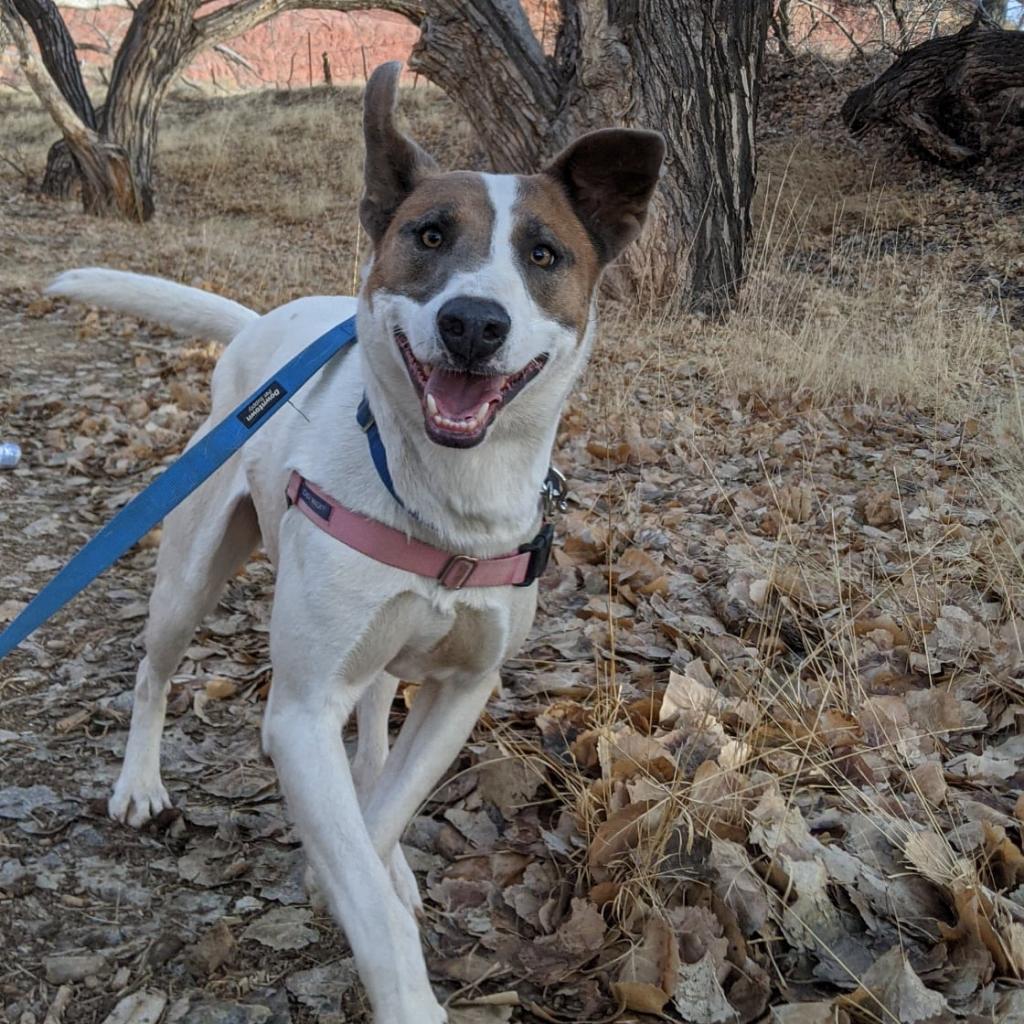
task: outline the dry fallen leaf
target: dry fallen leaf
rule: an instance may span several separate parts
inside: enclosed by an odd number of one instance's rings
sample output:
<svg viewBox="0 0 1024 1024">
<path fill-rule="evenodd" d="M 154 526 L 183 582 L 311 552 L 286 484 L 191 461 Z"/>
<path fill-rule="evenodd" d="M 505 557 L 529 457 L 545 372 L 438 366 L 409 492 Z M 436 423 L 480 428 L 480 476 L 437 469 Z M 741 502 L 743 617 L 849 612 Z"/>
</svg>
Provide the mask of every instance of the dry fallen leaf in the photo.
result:
<svg viewBox="0 0 1024 1024">
<path fill-rule="evenodd" d="M 188 949 L 188 957 L 191 964 L 204 974 L 208 975 L 214 973 L 217 969 L 233 960 L 237 949 L 237 944 L 227 923 L 222 919 L 207 930 L 200 940 Z"/>
<path fill-rule="evenodd" d="M 167 1003 L 167 997 L 164 993 L 150 990 L 140 990 L 120 999 L 109 1015 L 104 1019 L 103 1024 L 157 1024 Z"/>
<path fill-rule="evenodd" d="M 848 1000 L 850 1005 L 863 1007 L 867 1012 L 880 1015 L 884 1019 L 905 1024 L 941 1024 L 948 1020 L 951 1012 L 946 1000 L 940 993 L 927 989 L 913 970 L 900 949 L 894 948 L 876 961 L 862 977 L 860 987 Z"/>
<path fill-rule="evenodd" d="M 223 700 L 228 699 L 236 695 L 239 689 L 238 683 L 233 680 L 216 676 L 209 679 L 205 685 L 205 692 L 207 697 L 212 700 Z"/>
<path fill-rule="evenodd" d="M 311 910 L 298 907 L 280 907 L 269 910 L 246 927 L 241 936 L 243 940 L 255 941 L 274 950 L 294 950 L 304 948 L 317 940 L 319 934 L 309 925 L 313 917 Z"/>
<path fill-rule="evenodd" d="M 657 986 L 641 982 L 631 981 L 617 981 L 612 983 L 611 988 L 614 996 L 625 1009 L 646 1014 L 660 1016 L 671 995 Z"/>
<path fill-rule="evenodd" d="M 713 955 L 709 950 L 696 963 L 684 963 L 680 965 L 679 974 L 673 997 L 673 1003 L 685 1020 L 698 1024 L 721 1024 L 735 1020 L 736 1014 L 723 989 Z"/>
<path fill-rule="evenodd" d="M 504 1024 L 512 1019 L 512 1008 L 507 1006 L 452 1006 L 448 1012 L 448 1018 L 449 1024 Z"/>
</svg>

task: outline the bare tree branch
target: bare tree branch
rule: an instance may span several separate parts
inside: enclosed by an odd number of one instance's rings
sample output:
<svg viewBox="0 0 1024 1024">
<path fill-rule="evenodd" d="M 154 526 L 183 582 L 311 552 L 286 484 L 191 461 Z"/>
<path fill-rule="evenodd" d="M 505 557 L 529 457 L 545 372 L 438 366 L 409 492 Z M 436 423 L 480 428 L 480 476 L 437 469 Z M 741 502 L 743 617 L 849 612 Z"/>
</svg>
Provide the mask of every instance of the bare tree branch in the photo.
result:
<svg viewBox="0 0 1024 1024">
<path fill-rule="evenodd" d="M 195 48 L 198 49 L 236 37 L 251 28 L 285 11 L 304 9 L 318 9 L 348 12 L 372 9 L 383 9 L 403 15 L 416 24 L 420 23 L 424 15 L 424 5 L 413 0 L 390 0 L 374 2 L 370 0 L 239 0 L 239 2 L 221 8 L 196 20 L 194 24 Z"/>
<path fill-rule="evenodd" d="M 801 3 L 806 7 L 820 14 L 830 20 L 839 29 L 859 55 L 864 58 L 864 51 L 850 31 L 837 16 L 830 11 L 820 6 L 812 0 L 801 0 Z"/>
<path fill-rule="evenodd" d="M 62 95 L 85 125 L 91 128 L 97 127 L 95 110 L 86 89 L 77 57 L 75 43 L 53 0 L 12 0 L 12 7 L 28 25 L 36 39 L 44 66 Z"/>
<path fill-rule="evenodd" d="M 21 69 L 36 95 L 65 137 L 73 137 L 98 141 L 98 137 L 92 127 L 87 125 L 56 86 L 52 78 L 40 64 L 29 42 L 24 23 L 12 0 L 0 0 L 0 19 L 13 40 Z"/>
</svg>

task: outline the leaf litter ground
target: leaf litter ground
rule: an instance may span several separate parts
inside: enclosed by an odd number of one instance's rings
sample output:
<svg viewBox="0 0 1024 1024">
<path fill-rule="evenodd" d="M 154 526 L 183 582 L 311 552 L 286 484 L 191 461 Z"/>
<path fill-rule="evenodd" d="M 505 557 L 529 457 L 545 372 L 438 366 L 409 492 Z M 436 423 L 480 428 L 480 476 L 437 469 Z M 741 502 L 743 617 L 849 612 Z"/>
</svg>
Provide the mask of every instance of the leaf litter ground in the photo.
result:
<svg viewBox="0 0 1024 1024">
<path fill-rule="evenodd" d="M 713 327 L 698 322 L 659 328 L 675 358 L 653 369 L 648 338 L 611 317 L 605 345 L 565 416 L 556 458 L 571 480 L 571 500 L 534 631 L 461 758 L 404 836 L 427 903 L 424 941 L 433 978 L 463 1024 L 498 1021 L 893 1022 L 1024 1021 L 1024 855 L 1021 851 L 1022 675 L 1019 546 L 999 403 L 1010 402 L 1020 365 L 1019 308 L 1002 306 L 1003 354 L 980 363 L 976 408 L 748 385 L 723 375 Z M 109 822 L 103 811 L 124 742 L 157 536 L 150 537 L 3 666 L 0 685 L 0 1014 L 13 1021 L 199 1022 L 367 1021 L 367 1013 L 346 944 L 303 888 L 303 857 L 257 734 L 270 676 L 266 645 L 271 569 L 258 558 L 233 580 L 173 679 L 163 769 L 176 809 L 139 834 Z M 97 262 L 136 267 L 137 235 L 124 228 L 101 234 L 94 222 L 10 190 L 0 250 L 20 263 L 1 295 L 0 423 L 27 451 L 21 469 L 0 476 L 0 619 L 8 619 L 91 533 L 176 454 L 204 414 L 215 349 L 118 318 L 41 301 L 33 284 L 63 266 Z M 796 273 L 841 278 L 865 252 L 835 258 L 805 244 Z M 985 199 L 959 182 L 948 194 L 1013 210 L 1013 193 Z M 396 728 L 417 691 L 407 683 L 392 713 Z"/>
</svg>

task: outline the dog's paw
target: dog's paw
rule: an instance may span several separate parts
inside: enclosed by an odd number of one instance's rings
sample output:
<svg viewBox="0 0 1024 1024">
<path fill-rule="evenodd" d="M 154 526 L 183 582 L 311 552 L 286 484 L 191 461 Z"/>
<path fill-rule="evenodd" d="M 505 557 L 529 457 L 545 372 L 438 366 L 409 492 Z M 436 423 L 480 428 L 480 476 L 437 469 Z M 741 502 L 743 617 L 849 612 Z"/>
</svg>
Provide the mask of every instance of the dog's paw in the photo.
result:
<svg viewBox="0 0 1024 1024">
<path fill-rule="evenodd" d="M 108 812 L 111 818 L 135 828 L 139 828 L 172 806 L 169 795 L 158 777 L 147 782 L 136 779 L 127 780 L 122 777 L 116 785 L 108 804 Z"/>
<path fill-rule="evenodd" d="M 424 909 L 421 896 L 416 878 L 405 857 L 400 846 L 396 846 L 390 861 L 390 874 L 393 886 L 400 900 L 414 918 L 419 919 L 423 917 Z"/>
</svg>

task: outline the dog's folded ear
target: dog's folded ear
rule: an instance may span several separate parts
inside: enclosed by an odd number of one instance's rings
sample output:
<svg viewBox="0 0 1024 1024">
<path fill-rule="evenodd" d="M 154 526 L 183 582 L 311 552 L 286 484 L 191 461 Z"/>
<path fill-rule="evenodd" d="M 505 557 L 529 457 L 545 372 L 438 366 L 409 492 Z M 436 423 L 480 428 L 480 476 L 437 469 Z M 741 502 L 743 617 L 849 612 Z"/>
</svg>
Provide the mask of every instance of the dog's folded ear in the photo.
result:
<svg viewBox="0 0 1024 1024">
<path fill-rule="evenodd" d="M 363 121 L 365 146 L 364 191 L 359 208 L 360 218 L 364 228 L 376 244 L 382 237 L 398 207 L 423 177 L 437 168 L 433 159 L 396 128 L 394 117 L 402 63 L 395 61 L 378 66 L 369 78 L 364 95 L 364 112 Z"/>
<path fill-rule="evenodd" d="M 594 243 L 602 263 L 610 263 L 639 233 L 645 220 L 649 203 L 657 183 L 665 154 L 664 138 L 655 131 L 613 128 L 596 131 L 582 136 L 564 150 L 544 172 L 557 180 L 565 190 L 577 214 Z"/>
</svg>

